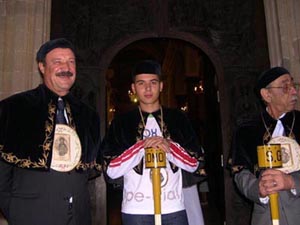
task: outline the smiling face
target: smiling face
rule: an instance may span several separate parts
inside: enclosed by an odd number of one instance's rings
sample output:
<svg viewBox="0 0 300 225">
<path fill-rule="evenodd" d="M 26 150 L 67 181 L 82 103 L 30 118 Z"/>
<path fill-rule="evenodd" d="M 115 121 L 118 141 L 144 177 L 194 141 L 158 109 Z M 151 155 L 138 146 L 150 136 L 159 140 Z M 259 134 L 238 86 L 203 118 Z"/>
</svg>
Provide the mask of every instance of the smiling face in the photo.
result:
<svg viewBox="0 0 300 225">
<path fill-rule="evenodd" d="M 75 81 L 76 75 L 76 63 L 75 56 L 72 50 L 68 48 L 55 48 L 47 54 L 45 59 L 45 63 L 40 62 L 38 65 L 40 70 L 43 75 L 43 79 L 44 83 L 48 88 L 59 96 L 63 96 L 67 94 Z"/>
<path fill-rule="evenodd" d="M 148 112 L 152 112 L 160 108 L 159 98 L 160 92 L 161 92 L 163 88 L 163 84 L 159 79 L 158 75 L 154 74 L 140 74 L 135 76 L 135 79 L 131 86 L 133 93 L 136 94 L 139 100 L 139 103 L 142 110 Z"/>
<path fill-rule="evenodd" d="M 284 113 L 294 110 L 296 106 L 298 95 L 297 87 L 294 83 L 292 77 L 288 74 L 284 74 L 272 82 L 265 88 L 261 89 L 261 94 L 264 100 L 267 104 L 267 106 L 268 110 L 272 117 L 276 118 L 277 119 L 278 118 Z"/>
</svg>

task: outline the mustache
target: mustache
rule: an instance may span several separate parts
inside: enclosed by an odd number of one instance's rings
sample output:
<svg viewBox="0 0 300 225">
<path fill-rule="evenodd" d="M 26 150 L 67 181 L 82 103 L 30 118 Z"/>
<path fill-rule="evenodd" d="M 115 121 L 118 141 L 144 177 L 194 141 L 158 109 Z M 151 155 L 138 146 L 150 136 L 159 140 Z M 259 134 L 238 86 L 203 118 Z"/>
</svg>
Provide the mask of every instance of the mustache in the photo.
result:
<svg viewBox="0 0 300 225">
<path fill-rule="evenodd" d="M 62 71 L 57 73 L 56 72 L 56 76 L 63 77 L 64 76 L 69 77 L 73 76 L 73 73 L 69 71 Z"/>
</svg>

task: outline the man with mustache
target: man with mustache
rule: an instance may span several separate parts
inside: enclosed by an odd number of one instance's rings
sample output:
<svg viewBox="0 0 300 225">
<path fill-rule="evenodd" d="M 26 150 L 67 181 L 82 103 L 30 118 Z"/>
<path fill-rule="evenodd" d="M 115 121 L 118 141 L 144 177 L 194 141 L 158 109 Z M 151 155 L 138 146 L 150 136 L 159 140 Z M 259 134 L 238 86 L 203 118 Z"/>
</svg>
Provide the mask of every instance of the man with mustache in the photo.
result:
<svg viewBox="0 0 300 225">
<path fill-rule="evenodd" d="M 62 77 L 64 76 L 69 77 L 73 76 L 73 73 L 69 71 L 63 71 L 58 73 L 55 75 Z"/>
<path fill-rule="evenodd" d="M 46 42 L 42 45 L 37 53 L 36 58 L 43 81 L 37 88 L 14 95 L 0 102 L 0 208 L 9 224 L 18 225 L 91 225 L 91 215 L 90 198 L 88 188 L 88 180 L 92 175 L 99 174 L 100 166 L 96 161 L 99 145 L 101 141 L 99 119 L 97 113 L 70 93 L 70 89 L 74 84 L 76 76 L 76 61 L 74 47 L 68 40 L 61 38 Z M 60 140 L 64 140 L 64 148 L 63 157 L 60 153 Z"/>
<path fill-rule="evenodd" d="M 234 180 L 240 192 L 254 203 L 251 224 L 256 225 L 271 225 L 272 223 L 270 212 L 269 195 L 275 193 L 279 193 L 279 206 L 280 216 L 279 225 L 294 225 L 299 224 L 300 218 L 299 207 L 300 209 L 300 172 L 296 171 L 288 173 L 273 169 L 267 169 L 263 171 L 258 170 L 257 146 L 267 145 L 270 141 L 281 136 L 287 137 L 300 144 L 300 112 L 295 109 L 298 96 L 298 89 L 299 85 L 294 83 L 293 79 L 288 70 L 282 67 L 274 67 L 264 72 L 259 78 L 256 85 L 256 92 L 264 103 L 264 106 L 261 112 L 251 120 L 245 122 L 238 127 L 233 138 L 233 156 Z"/>
</svg>

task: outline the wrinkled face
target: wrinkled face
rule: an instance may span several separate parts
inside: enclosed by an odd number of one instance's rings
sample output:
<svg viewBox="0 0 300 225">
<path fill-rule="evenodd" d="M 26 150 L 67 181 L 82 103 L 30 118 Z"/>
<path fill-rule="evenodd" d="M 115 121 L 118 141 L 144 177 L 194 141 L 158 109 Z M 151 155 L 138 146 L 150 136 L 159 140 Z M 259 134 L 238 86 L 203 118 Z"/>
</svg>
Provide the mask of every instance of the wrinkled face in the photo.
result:
<svg viewBox="0 0 300 225">
<path fill-rule="evenodd" d="M 63 96 L 67 94 L 75 81 L 76 75 L 76 65 L 75 56 L 71 49 L 65 48 L 55 48 L 47 54 L 45 59 L 45 63 L 39 63 L 39 68 L 43 76 L 43 80 L 45 85 L 51 90 L 59 96 Z"/>
<path fill-rule="evenodd" d="M 159 106 L 159 95 L 162 90 L 163 86 L 163 84 L 159 79 L 158 75 L 154 74 L 140 74 L 135 77 L 135 80 L 133 84 L 132 82 L 132 90 L 137 96 L 139 100 L 139 102 L 141 106 L 146 105 L 150 105 Z"/>
<path fill-rule="evenodd" d="M 264 100 L 273 114 L 272 116 L 278 117 L 282 115 L 283 113 L 291 111 L 295 109 L 297 101 L 298 95 L 298 87 L 299 85 L 294 83 L 292 77 L 288 74 L 284 74 L 272 82 L 265 88 L 261 92 Z"/>
</svg>

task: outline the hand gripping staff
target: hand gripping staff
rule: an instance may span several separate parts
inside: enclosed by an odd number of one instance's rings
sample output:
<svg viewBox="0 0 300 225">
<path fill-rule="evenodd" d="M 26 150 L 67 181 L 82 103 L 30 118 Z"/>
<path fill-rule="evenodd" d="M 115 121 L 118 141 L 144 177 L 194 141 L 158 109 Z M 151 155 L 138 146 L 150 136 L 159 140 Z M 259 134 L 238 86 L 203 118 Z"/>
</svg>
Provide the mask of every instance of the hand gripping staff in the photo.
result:
<svg viewBox="0 0 300 225">
<path fill-rule="evenodd" d="M 153 196 L 154 203 L 154 207 L 155 225 L 160 225 L 162 224 L 161 217 L 161 181 L 160 168 L 165 168 L 166 166 L 166 154 L 163 150 L 155 148 L 146 148 L 145 151 L 145 167 L 151 169 L 152 178 Z"/>
<path fill-rule="evenodd" d="M 258 165 L 260 169 L 274 168 L 278 168 L 282 167 L 281 144 L 267 144 L 269 145 L 257 146 L 258 161 Z M 270 203 L 271 214 L 272 224 L 275 225 L 279 225 L 279 216 L 278 197 L 278 193 L 274 193 L 269 195 Z"/>
</svg>

